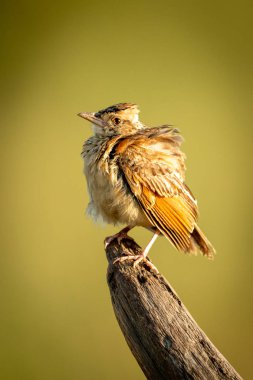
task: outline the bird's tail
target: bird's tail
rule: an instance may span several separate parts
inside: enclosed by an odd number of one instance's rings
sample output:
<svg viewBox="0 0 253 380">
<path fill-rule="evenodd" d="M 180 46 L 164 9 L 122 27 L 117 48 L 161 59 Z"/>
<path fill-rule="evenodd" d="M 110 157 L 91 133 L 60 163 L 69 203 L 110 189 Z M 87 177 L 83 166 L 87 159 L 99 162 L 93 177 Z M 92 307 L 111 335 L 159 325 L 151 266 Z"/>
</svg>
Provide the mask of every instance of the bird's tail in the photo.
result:
<svg viewBox="0 0 253 380">
<path fill-rule="evenodd" d="M 211 259 L 214 257 L 215 251 L 214 247 L 212 245 L 208 240 L 197 224 L 196 224 L 194 229 L 191 235 L 190 243 L 188 252 L 193 252 L 193 253 L 199 250 L 203 253 L 204 256 L 206 256 Z"/>
</svg>

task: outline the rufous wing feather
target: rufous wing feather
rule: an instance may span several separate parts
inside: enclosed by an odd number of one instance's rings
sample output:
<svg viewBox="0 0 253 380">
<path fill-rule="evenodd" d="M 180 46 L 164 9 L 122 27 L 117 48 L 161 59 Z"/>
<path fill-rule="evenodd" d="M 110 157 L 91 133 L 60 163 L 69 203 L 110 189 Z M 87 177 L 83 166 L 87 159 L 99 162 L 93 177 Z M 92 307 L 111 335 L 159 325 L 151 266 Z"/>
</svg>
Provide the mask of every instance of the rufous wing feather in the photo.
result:
<svg viewBox="0 0 253 380">
<path fill-rule="evenodd" d="M 139 200 L 144 212 L 150 221 L 176 246 L 176 248 L 185 252 L 189 251 L 191 233 L 194 229 L 196 217 L 196 213 L 194 209 L 191 210 L 188 202 L 184 200 L 182 196 L 178 195 L 171 197 L 167 197 L 155 196 L 155 201 L 153 204 L 149 202 L 154 196 L 150 191 L 143 187 L 143 192 L 139 199 Z"/>
<path fill-rule="evenodd" d="M 179 250 L 186 252 L 195 252 L 199 249 L 203 254 L 212 257 L 214 252 L 214 249 L 196 224 L 198 213 L 197 204 L 192 194 L 188 188 L 184 183 L 184 173 L 185 169 L 184 160 L 184 156 L 180 149 L 181 139 L 178 131 L 170 127 L 164 127 L 157 128 L 150 128 L 132 138 L 126 138 L 117 145 L 116 153 L 119 157 L 119 163 L 131 190 L 135 196 L 151 224 L 158 228 L 161 233 L 168 238 L 173 245 Z"/>
</svg>

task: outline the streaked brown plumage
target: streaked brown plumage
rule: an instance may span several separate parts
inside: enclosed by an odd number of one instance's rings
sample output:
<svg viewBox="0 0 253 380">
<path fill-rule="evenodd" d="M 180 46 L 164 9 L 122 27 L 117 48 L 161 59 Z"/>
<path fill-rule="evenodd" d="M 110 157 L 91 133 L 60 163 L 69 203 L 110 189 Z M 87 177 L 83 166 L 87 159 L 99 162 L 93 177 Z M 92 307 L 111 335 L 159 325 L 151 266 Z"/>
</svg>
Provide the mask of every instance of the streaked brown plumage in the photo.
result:
<svg viewBox="0 0 253 380">
<path fill-rule="evenodd" d="M 146 255 L 156 237 L 160 234 L 164 235 L 179 250 L 186 252 L 195 252 L 199 250 L 208 257 L 213 257 L 214 249 L 197 225 L 198 210 L 196 200 L 185 183 L 185 156 L 180 149 L 182 139 L 178 130 L 168 125 L 152 128 L 145 127 L 138 119 L 139 110 L 135 104 L 127 103 L 120 103 L 95 113 L 81 113 L 80 116 L 92 122 L 95 134 L 84 143 L 82 155 L 85 163 L 85 171 L 90 197 L 90 201 L 87 211 L 95 219 L 101 218 L 107 223 L 128 225 L 118 234 L 108 239 L 108 243 L 115 237 L 122 238 L 133 226 L 142 226 L 155 231 L 155 236 L 141 256 L 125 257 L 135 260 L 135 264 L 146 259 Z"/>
</svg>

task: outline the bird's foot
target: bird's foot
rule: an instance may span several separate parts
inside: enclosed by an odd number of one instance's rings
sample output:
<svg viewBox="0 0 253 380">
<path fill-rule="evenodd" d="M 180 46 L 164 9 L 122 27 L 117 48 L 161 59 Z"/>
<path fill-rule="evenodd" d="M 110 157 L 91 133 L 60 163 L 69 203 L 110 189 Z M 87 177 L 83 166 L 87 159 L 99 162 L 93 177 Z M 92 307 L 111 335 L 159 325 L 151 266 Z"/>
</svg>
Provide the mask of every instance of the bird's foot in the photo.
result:
<svg viewBox="0 0 253 380">
<path fill-rule="evenodd" d="M 109 244 L 111 244 L 112 241 L 117 240 L 117 243 L 120 244 L 123 239 L 130 239 L 132 238 L 128 236 L 127 232 L 126 232 L 123 230 L 122 230 L 116 234 L 105 238 L 104 242 L 105 250 Z"/>
<path fill-rule="evenodd" d="M 113 261 L 115 262 L 112 263 L 114 264 L 118 262 L 123 262 L 127 260 L 131 260 L 135 262 L 134 263 L 133 266 L 136 267 L 140 262 L 144 262 L 154 273 L 158 274 L 159 272 L 158 270 L 153 263 L 149 260 L 147 258 L 143 252 L 142 254 L 136 255 L 130 255 L 122 256 Z"/>
</svg>

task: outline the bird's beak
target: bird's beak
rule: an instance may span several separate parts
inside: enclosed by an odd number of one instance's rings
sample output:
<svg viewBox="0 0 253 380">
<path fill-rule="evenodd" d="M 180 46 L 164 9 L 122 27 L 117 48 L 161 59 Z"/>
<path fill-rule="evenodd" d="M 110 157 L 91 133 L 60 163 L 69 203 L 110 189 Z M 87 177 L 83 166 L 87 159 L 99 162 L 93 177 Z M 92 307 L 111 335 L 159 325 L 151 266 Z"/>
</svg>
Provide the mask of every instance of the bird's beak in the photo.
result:
<svg viewBox="0 0 253 380">
<path fill-rule="evenodd" d="M 101 119 L 95 116 L 95 113 L 87 112 L 82 112 L 77 115 L 85 119 L 102 128 L 105 126 L 105 122 Z"/>
</svg>

